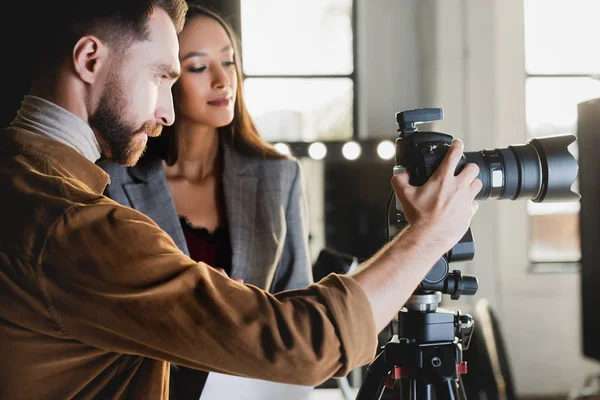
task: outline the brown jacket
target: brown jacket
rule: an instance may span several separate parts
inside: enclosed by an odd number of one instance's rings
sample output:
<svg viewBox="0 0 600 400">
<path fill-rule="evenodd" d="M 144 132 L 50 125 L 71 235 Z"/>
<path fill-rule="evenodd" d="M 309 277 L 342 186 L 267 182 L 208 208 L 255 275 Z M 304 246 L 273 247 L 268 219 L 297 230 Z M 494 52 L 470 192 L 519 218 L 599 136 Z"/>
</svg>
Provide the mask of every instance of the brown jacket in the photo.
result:
<svg viewBox="0 0 600 400">
<path fill-rule="evenodd" d="M 253 286 L 240 284 L 223 276 L 203 263 L 196 263 L 178 250 L 171 238 L 140 212 L 122 206 L 102 195 L 110 177 L 101 169 L 68 146 L 19 129 L 11 128 L 0 131 L 0 399 L 126 399 L 164 399 L 168 397 L 168 361 L 190 367 L 294 384 L 315 385 L 331 376 L 343 376 L 353 368 L 372 360 L 377 342 L 373 317 L 367 298 L 359 285 L 345 276 L 332 276 L 306 289 L 272 295 Z"/>
</svg>

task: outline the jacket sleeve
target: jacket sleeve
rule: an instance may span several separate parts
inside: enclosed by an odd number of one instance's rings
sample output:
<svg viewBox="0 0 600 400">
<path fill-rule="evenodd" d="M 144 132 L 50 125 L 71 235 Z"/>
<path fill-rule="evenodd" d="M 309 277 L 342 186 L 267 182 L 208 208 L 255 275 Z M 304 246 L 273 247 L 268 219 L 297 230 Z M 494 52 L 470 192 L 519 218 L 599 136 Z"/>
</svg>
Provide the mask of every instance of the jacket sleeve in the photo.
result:
<svg viewBox="0 0 600 400">
<path fill-rule="evenodd" d="M 40 260 L 40 283 L 46 295 L 61 336 L 105 351 L 144 356 L 200 369 L 286 383 L 314 386 L 332 376 L 345 376 L 350 370 L 371 360 L 374 355 L 377 337 L 370 304 L 359 284 L 349 277 L 332 276 L 303 290 L 289 291 L 274 295 L 250 285 L 241 284 L 222 275 L 205 264 L 196 263 L 177 249 L 172 239 L 143 214 L 103 198 L 98 204 L 74 206 L 60 218 L 46 240 Z"/>
<path fill-rule="evenodd" d="M 275 293 L 286 290 L 304 288 L 313 282 L 312 267 L 308 243 L 308 210 L 305 187 L 305 180 L 300 165 L 294 161 L 294 176 L 291 184 L 285 216 L 286 220 L 286 231 L 285 244 L 272 287 L 271 291 Z"/>
</svg>

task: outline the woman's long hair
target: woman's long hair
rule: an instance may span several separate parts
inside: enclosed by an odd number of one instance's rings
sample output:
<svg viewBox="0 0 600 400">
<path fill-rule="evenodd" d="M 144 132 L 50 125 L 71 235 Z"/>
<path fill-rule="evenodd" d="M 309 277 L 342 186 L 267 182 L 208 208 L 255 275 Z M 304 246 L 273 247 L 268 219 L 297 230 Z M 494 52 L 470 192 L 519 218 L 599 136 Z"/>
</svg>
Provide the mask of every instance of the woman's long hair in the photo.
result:
<svg viewBox="0 0 600 400">
<path fill-rule="evenodd" d="M 246 107 L 243 97 L 243 80 L 238 39 L 230 25 L 219 15 L 215 12 L 198 4 L 188 3 L 188 10 L 186 16 L 186 23 L 195 18 L 204 16 L 216 20 L 225 30 L 234 48 L 234 54 L 235 68 L 238 82 L 234 107 L 234 116 L 231 123 L 218 129 L 219 139 L 226 142 L 232 148 L 245 155 L 256 158 L 277 159 L 285 159 L 289 157 L 281 154 L 272 145 L 261 138 L 255 125 Z M 178 153 L 178 142 L 175 132 L 174 126 L 164 127 L 162 135 L 156 138 L 149 138 L 145 158 L 159 158 L 165 160 L 168 165 L 173 165 L 177 161 Z"/>
</svg>

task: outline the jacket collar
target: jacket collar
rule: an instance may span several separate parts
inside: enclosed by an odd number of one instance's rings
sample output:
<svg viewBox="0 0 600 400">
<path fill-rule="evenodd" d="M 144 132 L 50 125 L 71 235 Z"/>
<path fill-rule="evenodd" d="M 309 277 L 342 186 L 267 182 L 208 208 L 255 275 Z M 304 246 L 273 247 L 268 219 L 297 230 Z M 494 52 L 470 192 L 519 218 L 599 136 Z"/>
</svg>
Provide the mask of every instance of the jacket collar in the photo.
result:
<svg viewBox="0 0 600 400">
<path fill-rule="evenodd" d="M 110 177 L 107 173 L 76 150 L 70 146 L 57 141 L 26 130 L 12 126 L 5 129 L 5 133 L 0 135 L 3 143 L 0 147 L 2 153 L 11 152 L 39 156 L 41 156 L 63 167 L 78 180 L 82 182 L 92 190 L 95 194 L 102 194 L 110 181 Z"/>
<path fill-rule="evenodd" d="M 100 147 L 95 135 L 90 125 L 66 109 L 52 102 L 37 96 L 30 95 L 26 95 L 23 100 L 15 118 L 11 123 L 11 126 L 25 130 L 29 132 L 45 136 L 72 147 L 83 155 L 92 162 L 96 162 L 101 156 Z"/>
</svg>

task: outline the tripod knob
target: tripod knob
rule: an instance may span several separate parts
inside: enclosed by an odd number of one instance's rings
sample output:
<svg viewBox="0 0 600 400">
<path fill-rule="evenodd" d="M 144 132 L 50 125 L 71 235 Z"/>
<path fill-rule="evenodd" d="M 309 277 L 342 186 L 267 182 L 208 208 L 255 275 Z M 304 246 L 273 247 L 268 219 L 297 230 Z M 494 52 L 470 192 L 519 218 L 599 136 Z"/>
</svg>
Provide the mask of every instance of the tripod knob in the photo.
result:
<svg viewBox="0 0 600 400">
<path fill-rule="evenodd" d="M 473 326 L 474 322 L 473 318 L 468 314 L 461 314 L 459 317 L 459 326 L 461 330 L 464 329 L 469 329 Z"/>
<path fill-rule="evenodd" d="M 469 347 L 473 332 L 474 328 L 474 320 L 471 315 L 467 314 L 461 314 L 458 311 L 455 317 L 456 335 L 460 340 L 462 344 L 463 349 L 467 350 Z"/>
<path fill-rule="evenodd" d="M 448 286 L 454 290 L 450 291 L 452 300 L 457 300 L 462 295 L 473 295 L 477 292 L 478 288 L 478 282 L 476 277 L 472 276 L 462 276 L 461 271 L 459 270 L 454 270 L 449 276 Z"/>
</svg>

